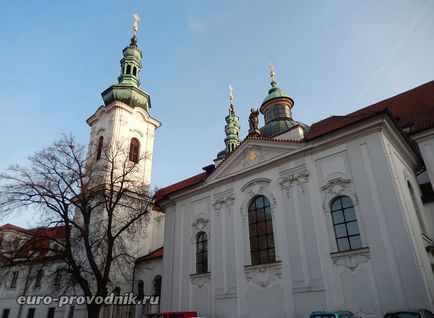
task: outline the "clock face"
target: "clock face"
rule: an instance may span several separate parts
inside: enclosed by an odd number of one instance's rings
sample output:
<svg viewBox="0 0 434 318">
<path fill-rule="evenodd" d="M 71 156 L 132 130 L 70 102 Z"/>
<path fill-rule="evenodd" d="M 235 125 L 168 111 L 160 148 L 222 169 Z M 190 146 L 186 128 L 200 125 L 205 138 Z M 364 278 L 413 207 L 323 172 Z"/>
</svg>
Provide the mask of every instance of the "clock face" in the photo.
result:
<svg viewBox="0 0 434 318">
<path fill-rule="evenodd" d="M 248 158 L 251 162 L 252 161 L 256 160 L 257 156 L 257 155 L 256 151 L 252 150 L 251 149 L 248 153 Z"/>
</svg>

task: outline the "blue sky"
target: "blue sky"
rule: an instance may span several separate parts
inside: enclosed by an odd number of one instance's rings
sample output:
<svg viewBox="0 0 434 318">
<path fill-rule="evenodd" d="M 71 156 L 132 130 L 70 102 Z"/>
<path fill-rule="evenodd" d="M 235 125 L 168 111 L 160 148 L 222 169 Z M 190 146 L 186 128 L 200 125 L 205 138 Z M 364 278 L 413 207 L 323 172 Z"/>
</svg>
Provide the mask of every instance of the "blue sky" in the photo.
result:
<svg viewBox="0 0 434 318">
<path fill-rule="evenodd" d="M 434 79 L 434 4 L 432 0 L 313 0 L 295 1 L 271 0 L 267 1 L 227 0 L 215 1 L 181 0 L 109 1 L 0 1 L 0 88 L 2 95 L 0 102 L 0 169 L 4 170 L 11 163 L 25 163 L 28 155 L 50 144 L 64 133 L 73 133 L 81 143 L 88 144 L 89 128 L 85 121 L 102 103 L 100 93 L 116 81 L 120 70 L 119 61 L 131 35 L 132 13 L 137 12 L 141 17 L 137 42 L 143 53 L 142 88 L 152 95 L 151 115 L 164 123 L 156 133 L 152 184 L 162 187 L 200 172 L 202 167 L 210 164 L 218 152 L 224 148 L 224 127 L 228 104 L 227 84 L 231 83 L 234 89 L 236 113 L 240 116 L 242 136 L 247 134 L 249 108 L 259 107 L 269 88 L 268 63 L 273 62 L 276 68 L 278 85 L 294 99 L 293 117 L 309 125 L 332 114 L 344 114 L 397 94 Z M 25 211 L 19 217 L 2 220 L 22 225 L 32 224 L 31 211 Z"/>
</svg>

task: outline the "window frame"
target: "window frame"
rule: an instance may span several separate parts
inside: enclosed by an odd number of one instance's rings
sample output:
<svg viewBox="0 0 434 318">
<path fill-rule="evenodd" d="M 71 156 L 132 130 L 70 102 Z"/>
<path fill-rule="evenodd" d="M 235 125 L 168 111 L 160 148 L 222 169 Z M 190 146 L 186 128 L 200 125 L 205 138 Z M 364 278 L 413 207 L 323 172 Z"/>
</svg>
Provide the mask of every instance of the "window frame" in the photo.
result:
<svg viewBox="0 0 434 318">
<path fill-rule="evenodd" d="M 17 286 L 19 275 L 19 271 L 13 271 L 12 274 L 12 278 L 10 284 L 10 288 L 16 288 Z"/>
<path fill-rule="evenodd" d="M 104 137 L 102 136 L 101 135 L 98 139 L 97 147 L 97 151 L 96 160 L 100 160 L 101 158 L 103 147 Z"/>
<path fill-rule="evenodd" d="M 196 269 L 195 273 L 198 274 L 204 274 L 209 272 L 208 267 L 208 236 L 206 232 L 205 231 L 201 231 L 196 234 L 196 238 L 195 242 L 196 244 L 195 263 Z M 200 262 L 199 260 L 200 257 Z"/>
<path fill-rule="evenodd" d="M 139 162 L 140 146 L 140 141 L 136 138 L 131 138 L 130 143 L 129 151 L 129 155 L 128 157 L 129 161 L 133 162 L 137 164 Z"/>
<path fill-rule="evenodd" d="M 34 287 L 37 288 L 41 287 L 43 277 L 44 273 L 42 269 L 40 269 L 39 271 L 38 269 L 35 279 L 35 283 Z"/>
<path fill-rule="evenodd" d="M 330 211 L 331 220 L 335 238 L 336 247 L 338 252 L 346 252 L 363 249 L 363 243 L 359 224 L 354 203 L 351 197 L 346 195 L 340 195 L 335 197 L 331 200 L 329 205 Z M 357 228 L 357 234 L 350 234 L 348 227 L 349 223 L 355 224 Z M 347 220 L 346 210 L 353 209 L 354 219 Z M 359 237 L 359 245 L 352 248 L 351 238 L 354 237 Z M 339 242 L 341 240 L 346 240 L 348 245 L 349 249 L 341 249 Z M 342 236 L 338 235 L 337 227 L 343 225 L 345 230 L 345 235 Z M 335 222 L 335 215 L 338 215 L 339 213 L 342 214 L 342 222 Z M 351 205 L 345 206 L 343 203 L 343 198 L 350 200 Z M 333 205 L 339 201 L 339 208 L 333 208 Z"/>
<path fill-rule="evenodd" d="M 273 219 L 271 201 L 264 195 L 260 194 L 253 197 L 248 205 L 247 213 L 248 219 L 248 231 L 250 254 L 250 262 L 252 266 L 274 263 L 277 261 Z M 262 205 L 257 206 L 257 200 L 262 198 Z M 266 252 L 266 260 L 262 259 L 261 254 Z M 261 210 L 263 210 L 263 219 L 259 219 Z M 265 239 L 265 249 L 261 244 Z M 263 229 L 260 231 L 261 226 Z"/>
</svg>

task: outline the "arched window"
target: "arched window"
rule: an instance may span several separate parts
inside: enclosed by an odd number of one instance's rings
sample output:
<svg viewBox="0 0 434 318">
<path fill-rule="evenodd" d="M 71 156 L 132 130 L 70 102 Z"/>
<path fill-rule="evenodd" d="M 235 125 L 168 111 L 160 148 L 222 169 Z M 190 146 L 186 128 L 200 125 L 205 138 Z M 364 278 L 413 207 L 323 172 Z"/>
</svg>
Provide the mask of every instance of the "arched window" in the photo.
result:
<svg viewBox="0 0 434 318">
<path fill-rule="evenodd" d="M 137 290 L 138 299 L 140 299 L 140 300 L 144 298 L 144 283 L 141 279 L 138 283 L 138 292 Z"/>
<path fill-rule="evenodd" d="M 350 197 L 346 196 L 341 196 L 334 199 L 331 203 L 331 212 L 332 218 L 338 250 L 339 252 L 353 250 L 362 248 L 362 244 L 358 225 L 354 208 L 353 203 Z"/>
<path fill-rule="evenodd" d="M 129 65 L 127 65 L 126 72 L 126 74 L 131 74 L 131 66 Z"/>
<path fill-rule="evenodd" d="M 409 181 L 407 181 L 407 184 L 410 194 L 414 210 L 415 210 L 416 216 L 418 220 L 421 231 L 426 234 L 426 230 L 425 226 L 421 212 L 420 208 L 419 210 L 419 205 L 417 200 L 416 195 Z"/>
<path fill-rule="evenodd" d="M 161 275 L 156 275 L 153 281 L 154 293 L 155 296 L 160 296 L 161 294 Z"/>
<path fill-rule="evenodd" d="M 200 232 L 197 234 L 196 241 L 196 273 L 200 274 L 201 273 L 207 273 L 208 271 L 208 261 L 207 238 L 207 234 L 204 232 Z"/>
<path fill-rule="evenodd" d="M 136 76 L 137 74 L 137 69 L 135 66 L 133 69 L 133 75 Z"/>
<path fill-rule="evenodd" d="M 260 195 L 255 197 L 249 205 L 248 214 L 249 225 L 250 247 L 252 265 L 270 263 L 275 261 L 275 250 L 274 239 L 270 201 L 264 196 Z"/>
<path fill-rule="evenodd" d="M 139 142 L 136 138 L 132 138 L 130 144 L 129 156 L 129 160 L 135 163 L 138 163 L 139 159 Z"/>
<path fill-rule="evenodd" d="M 101 157 L 103 146 L 103 136 L 100 136 L 98 140 L 97 151 L 97 155 L 96 159 L 99 160 Z"/>
</svg>

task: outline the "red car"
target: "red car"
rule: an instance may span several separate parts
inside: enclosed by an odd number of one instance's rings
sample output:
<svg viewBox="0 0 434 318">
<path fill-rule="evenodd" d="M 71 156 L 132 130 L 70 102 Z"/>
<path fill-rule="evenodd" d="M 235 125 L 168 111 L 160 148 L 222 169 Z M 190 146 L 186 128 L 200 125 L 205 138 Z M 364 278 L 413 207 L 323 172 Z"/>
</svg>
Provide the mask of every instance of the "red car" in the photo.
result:
<svg viewBox="0 0 434 318">
<path fill-rule="evenodd" d="M 197 312 L 193 311 L 188 311 L 190 312 L 166 312 L 150 314 L 145 315 L 141 318 L 185 318 L 198 317 Z"/>
</svg>

